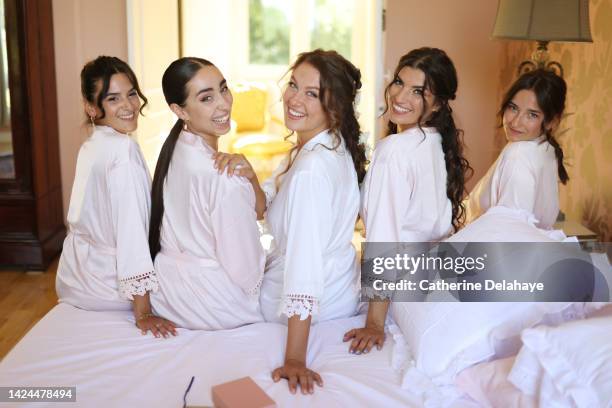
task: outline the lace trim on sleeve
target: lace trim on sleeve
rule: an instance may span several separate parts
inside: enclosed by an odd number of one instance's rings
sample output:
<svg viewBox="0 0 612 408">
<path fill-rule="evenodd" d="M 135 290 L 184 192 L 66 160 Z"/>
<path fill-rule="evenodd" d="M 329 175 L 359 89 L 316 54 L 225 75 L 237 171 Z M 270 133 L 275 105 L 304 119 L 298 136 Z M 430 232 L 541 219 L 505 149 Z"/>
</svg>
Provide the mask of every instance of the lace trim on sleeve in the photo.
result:
<svg viewBox="0 0 612 408">
<path fill-rule="evenodd" d="M 119 293 L 121 297 L 132 301 L 134 295 L 144 296 L 148 292 L 156 292 L 159 288 L 159 282 L 155 270 L 147 273 L 119 280 L 118 287 Z"/>
<path fill-rule="evenodd" d="M 262 275 L 255 286 L 254 287 L 250 289 L 245 291 L 249 296 L 259 296 L 260 290 L 263 280 L 263 273 Z"/>
<path fill-rule="evenodd" d="M 263 188 L 264 193 L 266 201 L 266 208 L 269 208 L 276 194 L 276 192 L 275 191 L 271 191 L 272 189 L 267 186 L 266 187 L 268 188 Z"/>
<path fill-rule="evenodd" d="M 304 320 L 313 315 L 318 314 L 319 300 L 313 296 L 301 294 L 292 294 L 288 295 L 285 295 L 281 301 L 280 310 L 280 314 L 284 314 L 289 318 L 295 315 L 300 316 L 300 320 Z"/>
</svg>

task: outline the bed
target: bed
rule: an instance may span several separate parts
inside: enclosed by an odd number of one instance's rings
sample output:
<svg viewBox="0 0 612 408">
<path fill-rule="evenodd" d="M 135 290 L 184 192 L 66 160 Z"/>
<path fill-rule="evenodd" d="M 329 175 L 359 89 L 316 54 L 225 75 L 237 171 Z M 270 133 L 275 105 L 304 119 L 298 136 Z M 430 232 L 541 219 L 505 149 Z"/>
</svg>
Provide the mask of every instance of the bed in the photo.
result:
<svg viewBox="0 0 612 408">
<path fill-rule="evenodd" d="M 250 375 L 275 401 L 279 407 L 424 407 L 424 395 L 417 385 L 409 389 L 401 389 L 401 373 L 392 368 L 394 341 L 390 337 L 382 350 L 359 356 L 347 353 L 348 345 L 342 342 L 343 332 L 363 324 L 363 316 L 321 323 L 313 327 L 310 338 L 308 364 L 322 375 L 325 387 L 316 389 L 314 395 L 290 394 L 285 381 L 273 383 L 269 373 L 282 362 L 286 337 L 286 326 L 270 323 L 259 323 L 231 330 L 208 332 L 179 329 L 179 336 L 169 339 L 157 339 L 149 335 L 143 337 L 134 326 L 130 312 L 94 312 L 81 310 L 66 304 L 58 304 L 28 333 L 0 363 L 0 387 L 45 386 L 76 386 L 76 403 L 45 403 L 50 406 L 117 407 L 181 407 L 185 391 L 192 376 L 196 378 L 187 396 L 189 406 L 212 406 L 211 386 Z M 477 406 L 468 396 L 460 396 L 444 402 L 445 407 L 466 408 Z M 37 401 L 28 405 L 35 407 L 46 406 Z"/>
</svg>

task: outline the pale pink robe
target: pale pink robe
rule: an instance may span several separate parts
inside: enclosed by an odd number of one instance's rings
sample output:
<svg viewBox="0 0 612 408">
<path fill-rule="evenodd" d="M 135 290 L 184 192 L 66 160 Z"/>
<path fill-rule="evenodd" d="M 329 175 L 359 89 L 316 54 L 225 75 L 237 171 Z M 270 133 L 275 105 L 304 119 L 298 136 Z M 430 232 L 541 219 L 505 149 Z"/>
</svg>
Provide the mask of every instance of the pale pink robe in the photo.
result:
<svg viewBox="0 0 612 408">
<path fill-rule="evenodd" d="M 105 126 L 96 126 L 93 133 L 80 148 L 67 219 L 69 231 L 64 243 L 56 278 L 56 289 L 60 301 L 88 310 L 101 310 L 130 309 L 133 295 L 144 295 L 147 291 L 156 290 L 158 286 L 148 246 L 148 229 L 150 205 L 150 176 L 138 144 L 130 137 Z"/>
<path fill-rule="evenodd" d="M 559 210 L 558 183 L 558 173 L 557 162 L 553 146 L 546 141 L 543 135 L 531 141 L 525 141 L 511 142 L 506 145 L 497 159 L 485 175 L 478 183 L 470 194 L 466 202 L 467 214 L 466 223 L 470 223 L 492 207 L 499 206 L 516 209 L 521 209 L 533 214 L 537 221 L 536 226 L 543 229 L 551 229 L 557 217 Z"/>
<path fill-rule="evenodd" d="M 414 127 L 397 134 L 390 135 L 382 139 L 377 143 L 372 160 L 362 186 L 361 203 L 361 214 L 365 225 L 367 242 L 423 242 L 438 241 L 448 236 L 452 230 L 451 224 L 452 206 L 446 192 L 447 174 L 440 134 L 434 128 L 420 128 Z"/>
<path fill-rule="evenodd" d="M 183 131 L 177 141 L 164 187 L 164 213 L 161 230 L 161 252 L 155 257 L 155 267 L 160 283 L 160 290 L 150 298 L 156 313 L 176 323 L 179 327 L 209 330 L 228 329 L 263 320 L 258 303 L 259 288 L 263 276 L 265 256 L 260 242 L 255 210 L 255 197 L 252 185 L 243 177 L 228 177 L 226 173 L 220 175 L 213 166 L 213 149 L 199 136 Z"/>
</svg>

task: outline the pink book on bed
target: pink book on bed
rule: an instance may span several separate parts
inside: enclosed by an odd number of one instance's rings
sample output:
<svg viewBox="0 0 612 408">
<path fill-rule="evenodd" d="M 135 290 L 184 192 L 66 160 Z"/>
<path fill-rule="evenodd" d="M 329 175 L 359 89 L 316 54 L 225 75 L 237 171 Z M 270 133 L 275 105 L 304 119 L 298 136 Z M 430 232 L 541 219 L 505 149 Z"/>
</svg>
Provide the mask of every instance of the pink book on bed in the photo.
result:
<svg viewBox="0 0 612 408">
<path fill-rule="evenodd" d="M 276 403 L 249 377 L 245 377 L 240 379 L 217 385 L 212 387 L 212 398 L 214 407 L 219 408 L 277 408 Z"/>
</svg>

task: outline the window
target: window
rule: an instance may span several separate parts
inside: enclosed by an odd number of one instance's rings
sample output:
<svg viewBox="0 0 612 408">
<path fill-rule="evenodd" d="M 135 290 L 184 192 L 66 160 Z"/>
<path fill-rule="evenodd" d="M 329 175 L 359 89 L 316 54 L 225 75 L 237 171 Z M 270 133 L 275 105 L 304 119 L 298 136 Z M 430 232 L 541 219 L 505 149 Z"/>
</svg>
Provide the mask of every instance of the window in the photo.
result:
<svg viewBox="0 0 612 408">
<path fill-rule="evenodd" d="M 353 26 L 355 11 L 355 1 L 349 0 L 342 1 L 326 0 L 249 0 L 248 20 L 249 24 L 249 65 L 289 65 L 291 57 L 303 51 L 317 48 L 334 49 L 348 59 L 352 58 L 353 32 Z"/>
<path fill-rule="evenodd" d="M 290 29 L 289 25 L 290 17 L 290 7 L 288 7 L 289 2 L 283 1 L 249 0 L 249 63 L 263 65 L 284 65 L 289 61 L 290 41 Z"/>
</svg>

